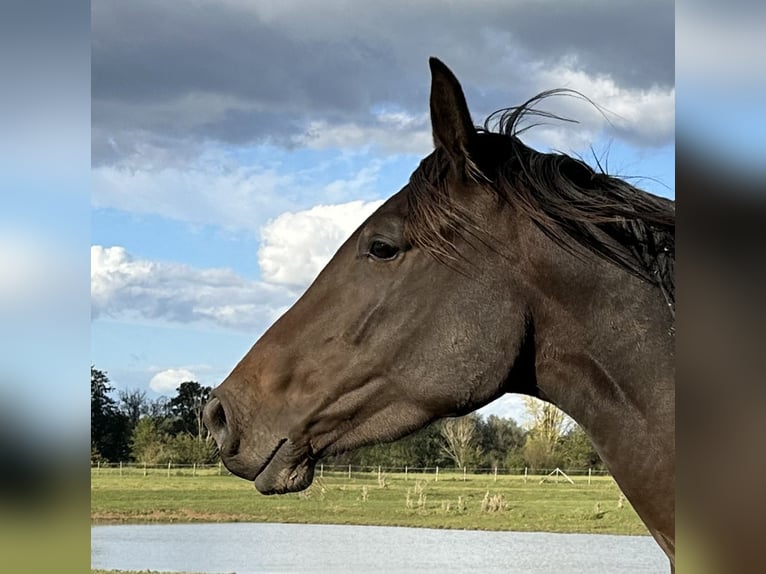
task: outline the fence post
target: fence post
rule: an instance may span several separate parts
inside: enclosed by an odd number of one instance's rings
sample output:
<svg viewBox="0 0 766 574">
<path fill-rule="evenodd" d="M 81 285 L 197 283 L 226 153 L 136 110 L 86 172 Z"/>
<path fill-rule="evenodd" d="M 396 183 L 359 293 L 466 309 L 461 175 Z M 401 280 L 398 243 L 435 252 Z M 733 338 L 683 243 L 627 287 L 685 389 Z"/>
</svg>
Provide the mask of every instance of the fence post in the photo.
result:
<svg viewBox="0 0 766 574">
<path fill-rule="evenodd" d="M 193 463 L 192 476 L 196 476 L 196 463 Z"/>
<path fill-rule="evenodd" d="M 171 461 L 168 462 L 167 477 L 170 477 Z"/>
<path fill-rule="evenodd" d="M 147 476 L 147 464 L 148 463 L 144 462 L 143 467 L 143 475 L 146 476 Z"/>
<path fill-rule="evenodd" d="M 320 478 L 323 478 L 323 463 L 321 463 L 320 466 Z"/>
<path fill-rule="evenodd" d="M 467 469 L 465 465 L 464 464 L 463 471 L 463 481 L 465 482 L 467 479 Z"/>
<path fill-rule="evenodd" d="M 123 474 L 123 465 L 122 461 L 120 461 L 119 466 L 119 476 L 122 476 Z"/>
<path fill-rule="evenodd" d="M 436 465 L 435 474 L 435 481 L 438 481 L 439 469 L 438 465 L 437 467 Z"/>
<path fill-rule="evenodd" d="M 589 466 L 588 473 L 588 485 L 591 485 L 591 470 L 592 470 Z"/>
<path fill-rule="evenodd" d="M 496 465 L 494 468 L 494 482 L 497 482 L 497 475 L 498 469 Z"/>
<path fill-rule="evenodd" d="M 351 475 L 352 469 L 351 471 L 351 466 L 349 463 L 348 472 L 348 480 L 351 480 Z"/>
<path fill-rule="evenodd" d="M 524 482 L 526 485 L 527 481 L 527 474 L 528 470 L 526 466 L 525 465 L 524 472 Z"/>
<path fill-rule="evenodd" d="M 405 481 L 407 481 L 408 475 L 408 466 L 405 466 Z"/>
</svg>

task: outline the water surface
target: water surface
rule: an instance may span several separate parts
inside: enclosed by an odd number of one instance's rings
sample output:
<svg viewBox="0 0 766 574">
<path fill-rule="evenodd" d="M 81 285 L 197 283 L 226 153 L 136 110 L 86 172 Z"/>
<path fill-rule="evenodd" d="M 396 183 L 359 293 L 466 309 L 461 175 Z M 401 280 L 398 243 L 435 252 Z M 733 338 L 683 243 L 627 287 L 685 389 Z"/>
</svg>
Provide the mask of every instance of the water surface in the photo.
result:
<svg viewBox="0 0 766 574">
<path fill-rule="evenodd" d="M 207 524 L 113 525 L 92 527 L 91 561 L 94 568 L 248 574 L 263 573 L 431 573 L 460 572 L 546 574 L 617 573 L 656 574 L 669 572 L 667 559 L 650 537 L 512 532 L 490 532 L 365 526 L 242 523 Z"/>
</svg>

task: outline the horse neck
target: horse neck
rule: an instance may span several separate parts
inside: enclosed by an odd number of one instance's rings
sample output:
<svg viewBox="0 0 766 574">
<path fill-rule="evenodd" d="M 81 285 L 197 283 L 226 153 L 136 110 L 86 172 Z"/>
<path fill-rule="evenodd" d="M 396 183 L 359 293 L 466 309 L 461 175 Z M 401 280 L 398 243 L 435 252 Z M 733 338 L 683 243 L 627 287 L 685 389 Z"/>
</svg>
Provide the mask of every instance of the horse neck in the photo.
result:
<svg viewBox="0 0 766 574">
<path fill-rule="evenodd" d="M 559 407 L 582 426 L 631 503 L 668 554 L 672 556 L 674 533 L 674 494 L 675 420 L 672 318 L 658 289 L 605 262 L 592 262 L 584 269 L 577 270 L 577 264 L 570 261 L 556 267 L 567 271 L 567 277 L 559 277 L 557 293 L 556 280 L 538 300 L 535 316 L 536 376 L 539 395 Z"/>
</svg>

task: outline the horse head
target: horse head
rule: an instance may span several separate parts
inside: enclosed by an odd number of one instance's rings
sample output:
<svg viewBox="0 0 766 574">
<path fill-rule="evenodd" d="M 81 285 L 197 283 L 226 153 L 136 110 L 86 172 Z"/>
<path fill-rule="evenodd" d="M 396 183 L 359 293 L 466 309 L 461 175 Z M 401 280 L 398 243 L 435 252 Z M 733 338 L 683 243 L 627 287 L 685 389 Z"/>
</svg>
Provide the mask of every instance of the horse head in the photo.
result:
<svg viewBox="0 0 766 574">
<path fill-rule="evenodd" d="M 530 357 L 522 351 L 529 326 L 523 297 L 509 297 L 509 292 L 526 288 L 511 269 L 523 256 L 497 246 L 514 244 L 521 229 L 509 227 L 495 196 L 483 188 L 503 138 L 476 132 L 461 87 L 452 73 L 439 61 L 432 58 L 431 119 L 436 150 L 422 162 L 409 184 L 388 200 L 349 237 L 301 298 L 261 337 L 221 385 L 216 388 L 204 414 L 205 423 L 219 445 L 222 461 L 231 472 L 252 481 L 261 493 L 280 493 L 305 489 L 311 482 L 317 458 L 374 442 L 394 440 L 438 418 L 470 412 L 504 393 L 511 372 L 523 369 Z"/>
</svg>

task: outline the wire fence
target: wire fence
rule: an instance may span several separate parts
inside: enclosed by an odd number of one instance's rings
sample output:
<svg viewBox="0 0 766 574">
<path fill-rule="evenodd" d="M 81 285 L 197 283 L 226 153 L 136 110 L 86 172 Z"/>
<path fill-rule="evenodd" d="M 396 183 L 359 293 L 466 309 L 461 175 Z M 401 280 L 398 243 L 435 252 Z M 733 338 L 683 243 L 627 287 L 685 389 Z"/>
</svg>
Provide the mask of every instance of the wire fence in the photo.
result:
<svg viewBox="0 0 766 574">
<path fill-rule="evenodd" d="M 517 477 L 527 481 L 533 480 L 544 481 L 549 480 L 559 482 L 568 480 L 573 483 L 577 480 L 590 482 L 593 478 L 611 476 L 607 470 L 598 468 L 580 469 L 532 469 L 528 467 L 510 468 L 465 467 L 461 469 L 454 467 L 382 466 L 326 465 L 321 463 L 316 466 L 315 477 L 354 480 L 389 480 L 393 479 L 410 480 L 496 480 L 500 477 Z M 132 462 L 109 463 L 99 462 L 91 465 L 91 473 L 95 475 L 114 476 L 223 476 L 232 474 L 220 463 L 208 464 L 181 464 L 170 462 L 166 464 L 148 464 Z"/>
</svg>

